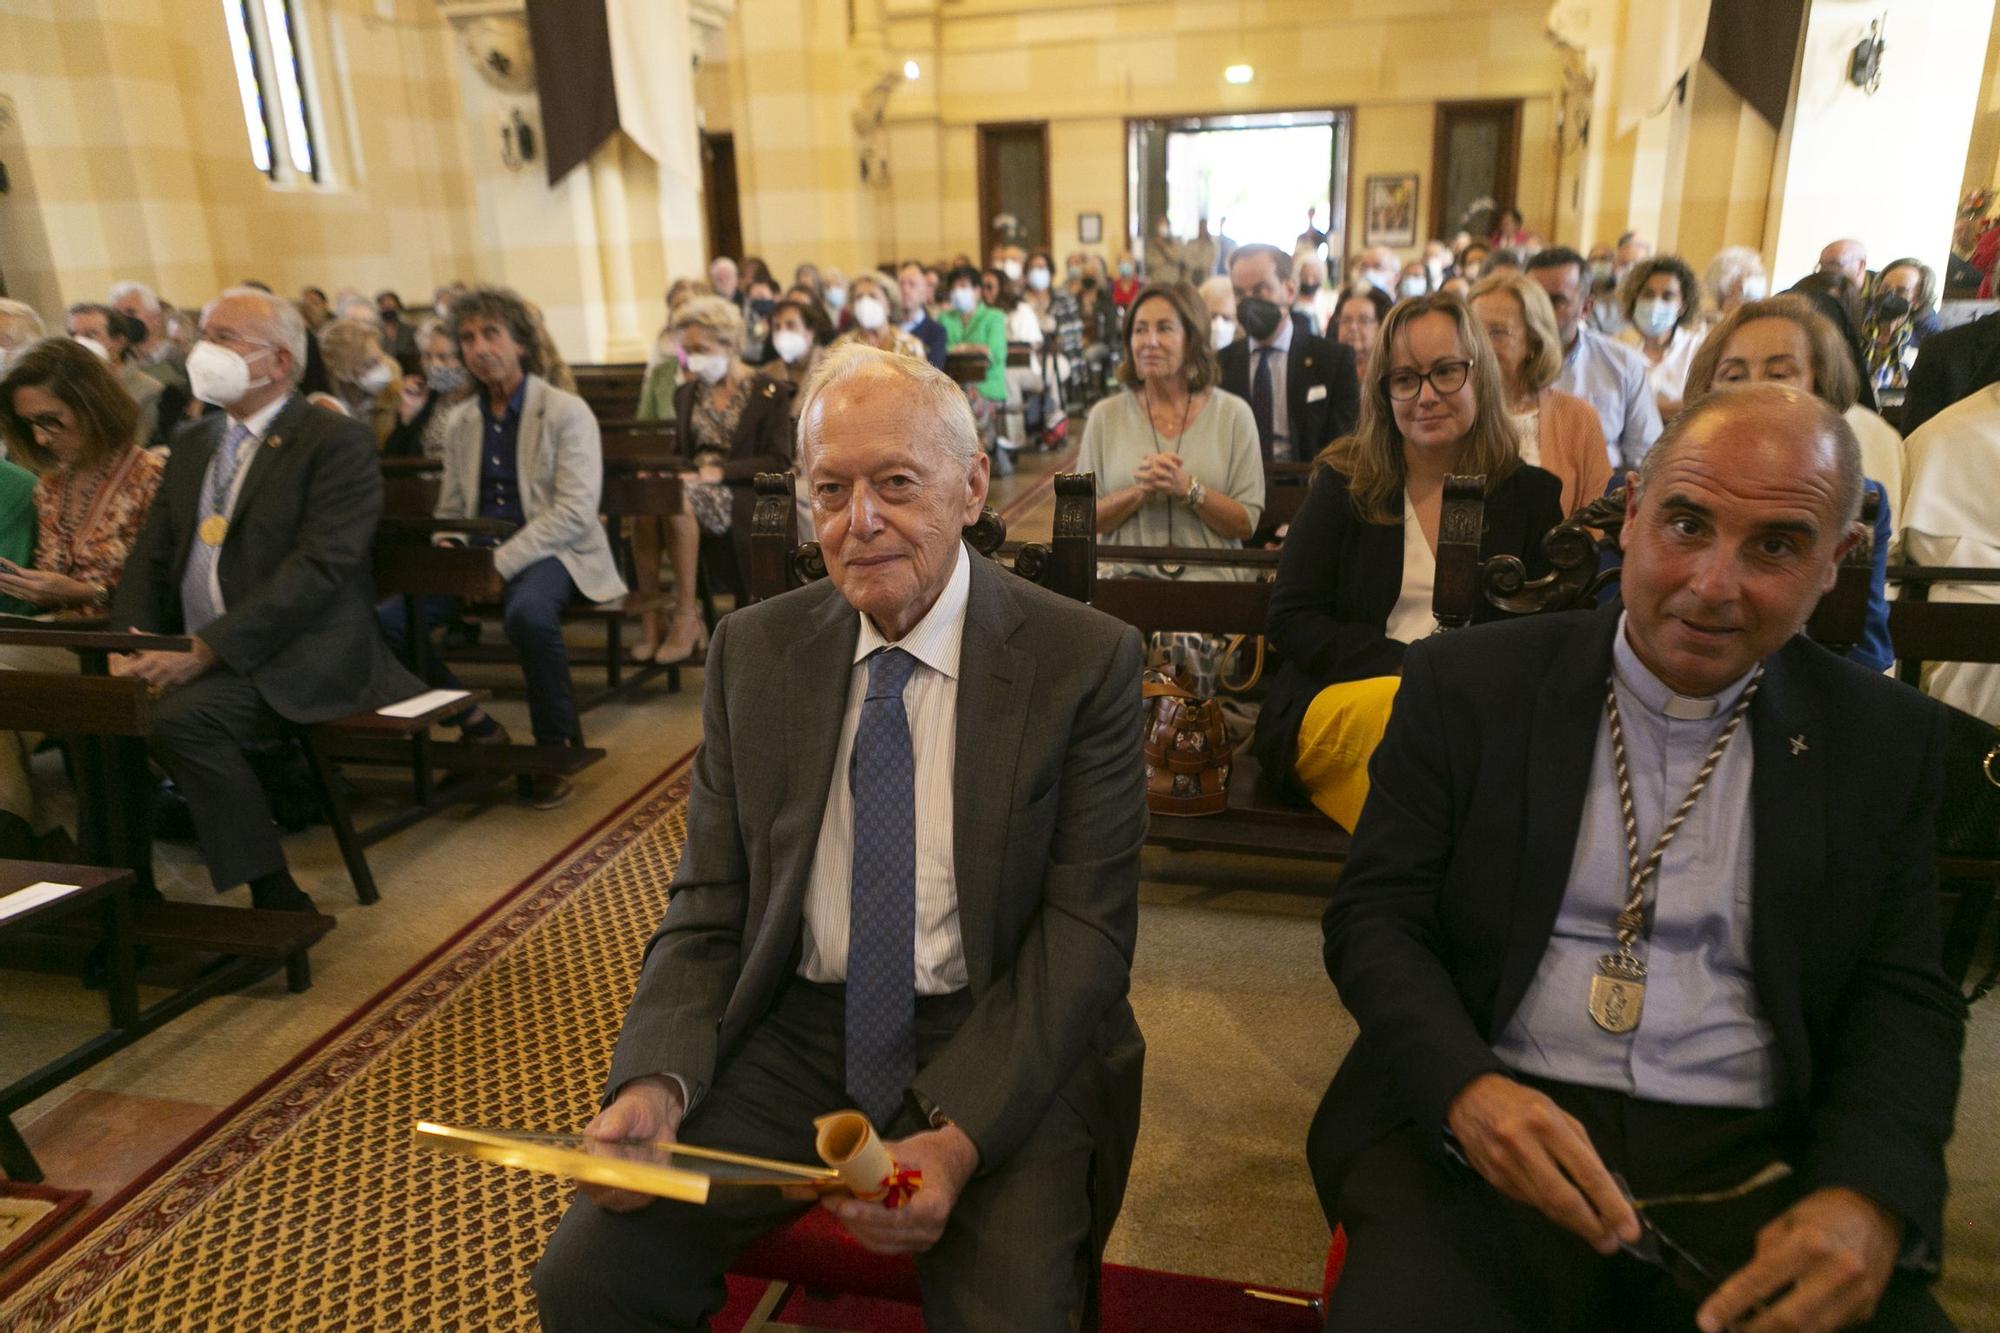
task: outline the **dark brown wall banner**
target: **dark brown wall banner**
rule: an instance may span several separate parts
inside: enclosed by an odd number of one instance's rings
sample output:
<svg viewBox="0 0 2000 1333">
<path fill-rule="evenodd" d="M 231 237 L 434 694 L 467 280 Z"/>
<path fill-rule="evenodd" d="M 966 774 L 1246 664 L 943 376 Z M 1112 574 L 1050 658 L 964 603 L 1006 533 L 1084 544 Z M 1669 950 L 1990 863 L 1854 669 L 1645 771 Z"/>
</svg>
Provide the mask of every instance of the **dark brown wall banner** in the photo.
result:
<svg viewBox="0 0 2000 1333">
<path fill-rule="evenodd" d="M 1702 58 L 1773 127 L 1782 130 L 1788 106 L 1793 69 L 1805 13 L 1805 0 L 1713 0 Z"/>
<path fill-rule="evenodd" d="M 527 0 L 527 16 L 535 63 L 549 183 L 552 187 L 574 167 L 585 161 L 620 126 L 605 0 Z"/>
</svg>

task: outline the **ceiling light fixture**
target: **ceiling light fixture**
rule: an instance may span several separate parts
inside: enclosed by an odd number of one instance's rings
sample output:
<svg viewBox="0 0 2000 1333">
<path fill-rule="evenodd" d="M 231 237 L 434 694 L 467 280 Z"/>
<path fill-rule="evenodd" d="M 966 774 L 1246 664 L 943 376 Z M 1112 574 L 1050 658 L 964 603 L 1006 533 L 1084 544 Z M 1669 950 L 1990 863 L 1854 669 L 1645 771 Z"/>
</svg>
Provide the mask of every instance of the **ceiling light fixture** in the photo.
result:
<svg viewBox="0 0 2000 1333">
<path fill-rule="evenodd" d="M 1248 64 L 1236 64 L 1225 68 L 1224 75 L 1226 82 L 1236 85 L 1242 85 L 1250 83 L 1254 77 L 1254 68 Z"/>
<path fill-rule="evenodd" d="M 904 78 L 909 81 L 917 81 L 920 76 L 920 68 L 918 62 L 913 59 L 909 59 L 904 62 L 903 69 Z"/>
</svg>

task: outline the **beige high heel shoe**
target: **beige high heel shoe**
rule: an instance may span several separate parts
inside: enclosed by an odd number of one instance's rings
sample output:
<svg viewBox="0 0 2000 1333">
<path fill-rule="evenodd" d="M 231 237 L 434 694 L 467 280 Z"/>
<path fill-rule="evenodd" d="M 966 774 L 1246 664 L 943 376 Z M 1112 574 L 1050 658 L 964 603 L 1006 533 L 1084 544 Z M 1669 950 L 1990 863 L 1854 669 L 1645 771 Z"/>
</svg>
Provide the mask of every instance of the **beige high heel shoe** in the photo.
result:
<svg viewBox="0 0 2000 1333">
<path fill-rule="evenodd" d="M 709 628 L 698 612 L 686 610 L 676 610 L 672 615 L 669 633 L 656 652 L 653 659 L 656 664 L 667 665 L 683 663 L 705 651 L 709 641 Z"/>
</svg>

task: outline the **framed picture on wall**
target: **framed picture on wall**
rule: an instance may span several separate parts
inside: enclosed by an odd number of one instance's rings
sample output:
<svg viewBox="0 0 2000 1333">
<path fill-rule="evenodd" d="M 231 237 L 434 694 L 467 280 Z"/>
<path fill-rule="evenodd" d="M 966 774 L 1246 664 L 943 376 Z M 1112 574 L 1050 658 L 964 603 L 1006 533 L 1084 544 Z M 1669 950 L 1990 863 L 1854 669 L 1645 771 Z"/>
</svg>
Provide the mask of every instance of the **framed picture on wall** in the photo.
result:
<svg viewBox="0 0 2000 1333">
<path fill-rule="evenodd" d="M 1364 199 L 1364 246 L 1380 245 L 1399 248 L 1414 246 L 1417 241 L 1417 213 L 1419 178 L 1416 173 L 1391 175 L 1375 175 L 1366 177 Z"/>
<path fill-rule="evenodd" d="M 1102 217 L 1100 213 L 1078 213 L 1078 240 L 1080 244 L 1091 245 L 1102 243 Z"/>
</svg>

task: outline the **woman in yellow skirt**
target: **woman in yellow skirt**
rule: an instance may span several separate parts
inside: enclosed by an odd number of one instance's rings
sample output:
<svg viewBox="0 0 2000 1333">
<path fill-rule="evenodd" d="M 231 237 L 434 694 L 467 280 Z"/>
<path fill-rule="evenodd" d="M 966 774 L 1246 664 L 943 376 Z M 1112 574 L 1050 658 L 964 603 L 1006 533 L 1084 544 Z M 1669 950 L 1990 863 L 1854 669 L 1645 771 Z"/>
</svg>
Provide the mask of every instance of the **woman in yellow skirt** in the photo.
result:
<svg viewBox="0 0 2000 1333">
<path fill-rule="evenodd" d="M 1467 307 L 1454 296 L 1438 295 L 1403 300 L 1384 321 L 1364 371 L 1359 428 L 1320 455 L 1309 492 L 1286 539 L 1268 616 L 1266 637 L 1281 656 L 1252 744 L 1265 774 L 1352 830 L 1368 795 L 1367 766 L 1393 706 L 1405 646 L 1435 631 L 1432 601 L 1443 484 L 1447 474 L 1486 476 L 1488 486 L 1480 555 L 1516 554 L 1539 573 L 1541 537 L 1561 519 L 1560 484 L 1552 474 L 1522 462 L 1493 351 Z M 1502 615 L 1483 600 L 1474 612 L 1475 623 Z"/>
</svg>

